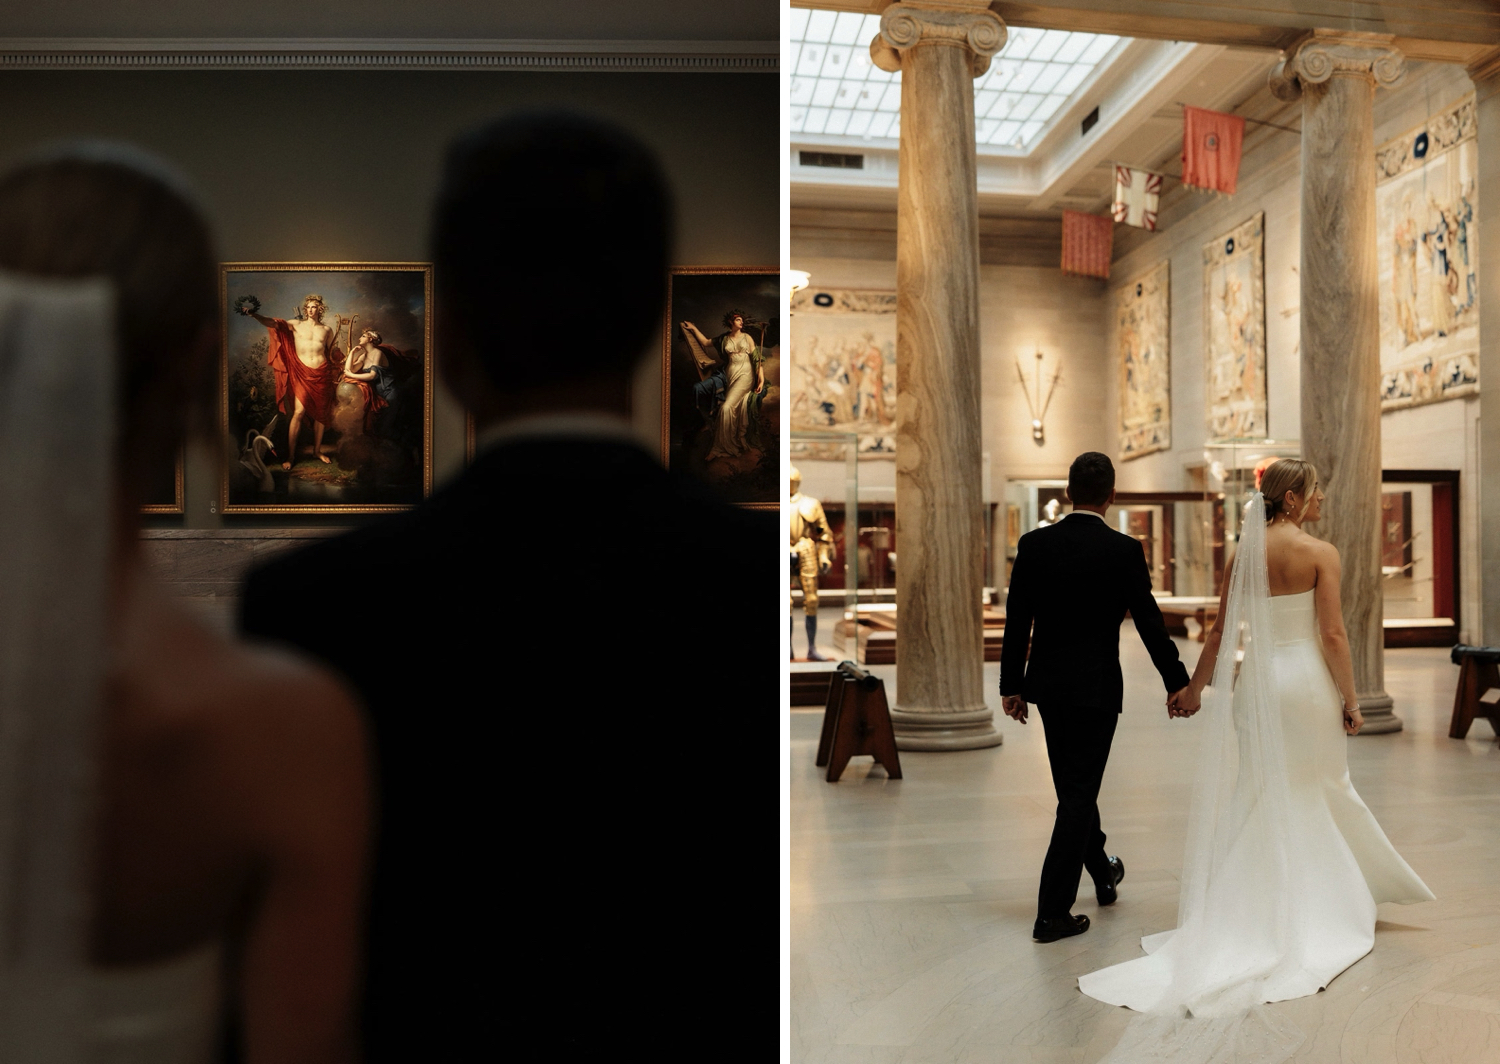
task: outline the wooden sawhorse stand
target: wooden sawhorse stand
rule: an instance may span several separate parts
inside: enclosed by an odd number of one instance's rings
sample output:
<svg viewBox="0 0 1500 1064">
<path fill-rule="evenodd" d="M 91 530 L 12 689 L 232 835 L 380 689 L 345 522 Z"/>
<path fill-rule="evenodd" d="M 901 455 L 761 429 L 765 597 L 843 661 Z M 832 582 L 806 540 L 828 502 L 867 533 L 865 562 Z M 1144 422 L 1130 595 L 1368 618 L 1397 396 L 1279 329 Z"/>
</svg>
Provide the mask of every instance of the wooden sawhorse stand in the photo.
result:
<svg viewBox="0 0 1500 1064">
<path fill-rule="evenodd" d="M 1500 737 L 1500 647 L 1487 647 L 1458 645 L 1450 653 L 1450 660 L 1461 667 L 1449 734 L 1451 738 L 1465 739 L 1475 717 L 1487 718 Z"/>
<path fill-rule="evenodd" d="M 883 681 L 860 668 L 853 661 L 843 661 L 831 679 L 816 762 L 817 767 L 827 766 L 827 781 L 837 782 L 852 756 L 870 755 L 885 768 L 889 778 L 899 780 L 902 776 Z"/>
</svg>

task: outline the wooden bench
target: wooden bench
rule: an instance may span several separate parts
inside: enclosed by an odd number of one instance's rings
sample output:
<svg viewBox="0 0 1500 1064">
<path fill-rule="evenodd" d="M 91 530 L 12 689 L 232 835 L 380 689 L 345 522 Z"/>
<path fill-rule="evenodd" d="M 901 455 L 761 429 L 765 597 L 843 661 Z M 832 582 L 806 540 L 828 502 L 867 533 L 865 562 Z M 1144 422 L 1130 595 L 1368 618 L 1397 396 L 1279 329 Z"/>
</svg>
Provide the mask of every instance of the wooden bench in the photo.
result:
<svg viewBox="0 0 1500 1064">
<path fill-rule="evenodd" d="M 1465 739 L 1475 718 L 1482 717 L 1488 719 L 1500 738 L 1500 668 L 1500 647 L 1488 647 L 1456 645 L 1450 653 L 1450 660 L 1461 667 L 1450 728 L 1449 738 Z"/>
<path fill-rule="evenodd" d="M 828 782 L 837 782 L 852 756 L 870 755 L 883 766 L 889 779 L 902 779 L 902 774 L 883 682 L 849 661 L 840 663 L 830 683 L 816 762 L 817 767 L 827 767 L 826 778 Z"/>
</svg>

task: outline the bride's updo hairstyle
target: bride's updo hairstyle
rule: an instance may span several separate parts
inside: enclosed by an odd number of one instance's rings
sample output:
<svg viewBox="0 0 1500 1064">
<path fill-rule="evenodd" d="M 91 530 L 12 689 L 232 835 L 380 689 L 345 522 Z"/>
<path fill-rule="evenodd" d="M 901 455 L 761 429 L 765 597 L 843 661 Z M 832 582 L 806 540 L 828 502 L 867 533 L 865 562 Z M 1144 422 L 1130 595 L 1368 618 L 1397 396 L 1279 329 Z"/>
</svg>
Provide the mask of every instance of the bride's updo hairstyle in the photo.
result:
<svg viewBox="0 0 1500 1064">
<path fill-rule="evenodd" d="M 1269 522 L 1282 513 L 1289 513 L 1285 507 L 1285 497 L 1288 491 L 1296 492 L 1303 500 L 1301 512 L 1293 516 L 1300 519 L 1318 485 L 1318 476 L 1313 464 L 1297 458 L 1279 458 L 1268 466 L 1262 475 L 1260 489 L 1263 495 L 1267 521 Z"/>
<path fill-rule="evenodd" d="M 170 465 L 187 432 L 205 431 L 212 406 L 217 330 L 217 268 L 209 229 L 186 182 L 158 158 L 124 144 L 91 141 L 54 145 L 26 158 L 0 176 L 0 270 L 36 277 L 61 279 L 108 278 L 115 289 L 119 362 L 117 475 L 133 498 L 141 498 L 143 472 Z"/>
</svg>

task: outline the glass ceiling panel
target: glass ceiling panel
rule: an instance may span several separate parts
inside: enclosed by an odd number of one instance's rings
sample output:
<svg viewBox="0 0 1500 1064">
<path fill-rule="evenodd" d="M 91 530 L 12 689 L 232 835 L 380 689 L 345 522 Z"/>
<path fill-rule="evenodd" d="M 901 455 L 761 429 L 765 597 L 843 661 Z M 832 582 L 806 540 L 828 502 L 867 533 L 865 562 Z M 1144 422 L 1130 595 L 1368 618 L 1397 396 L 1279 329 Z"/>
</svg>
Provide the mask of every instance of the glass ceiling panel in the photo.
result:
<svg viewBox="0 0 1500 1064">
<path fill-rule="evenodd" d="M 900 75 L 881 71 L 870 62 L 869 44 L 878 31 L 879 15 L 797 8 L 789 10 L 791 45 L 791 132 L 893 139 L 899 135 Z M 1031 146 L 1086 79 L 1122 38 L 1116 36 L 1014 27 L 1002 52 L 993 58 L 988 73 L 974 82 L 977 144 L 1025 150 Z"/>
</svg>

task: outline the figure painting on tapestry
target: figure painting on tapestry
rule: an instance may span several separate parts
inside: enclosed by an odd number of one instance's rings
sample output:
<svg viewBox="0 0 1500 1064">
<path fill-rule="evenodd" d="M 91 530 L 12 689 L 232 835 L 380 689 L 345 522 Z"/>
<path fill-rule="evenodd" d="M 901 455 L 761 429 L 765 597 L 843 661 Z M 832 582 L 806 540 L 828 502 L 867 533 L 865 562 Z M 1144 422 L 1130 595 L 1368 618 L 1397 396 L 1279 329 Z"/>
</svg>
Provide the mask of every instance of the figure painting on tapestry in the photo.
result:
<svg viewBox="0 0 1500 1064">
<path fill-rule="evenodd" d="M 1144 276 L 1117 291 L 1115 320 L 1120 382 L 1120 456 L 1126 460 L 1171 447 L 1169 331 L 1169 263 L 1164 261 Z"/>
<path fill-rule="evenodd" d="M 708 483 L 726 500 L 740 504 L 779 505 L 783 493 L 778 476 L 780 369 L 778 310 L 781 300 L 779 274 L 773 271 L 724 269 L 674 270 L 671 277 L 664 371 L 664 448 L 667 464 Z"/>
<path fill-rule="evenodd" d="M 1267 403 L 1264 290 L 1264 213 L 1260 213 L 1203 247 L 1204 281 L 1204 343 L 1206 372 L 1208 431 L 1210 438 L 1264 438 L 1267 433 Z"/>
<path fill-rule="evenodd" d="M 791 413 L 793 430 L 818 430 L 858 434 L 861 455 L 893 455 L 895 448 L 896 376 L 895 293 L 880 291 L 803 289 L 793 300 L 793 353 L 791 371 Z"/>
<path fill-rule="evenodd" d="M 1473 98 L 1447 108 L 1422 126 L 1381 146 L 1377 151 L 1377 223 L 1380 282 L 1380 337 L 1383 409 L 1392 409 L 1470 395 L 1478 391 L 1478 307 L 1476 218 L 1477 140 Z"/>
<path fill-rule="evenodd" d="M 414 505 L 428 487 L 427 432 L 430 342 L 427 310 L 431 275 L 426 267 L 287 268 L 250 264 L 224 267 L 224 378 L 223 419 L 230 449 L 223 501 L 226 512 L 293 511 L 300 509 L 385 509 Z"/>
</svg>

